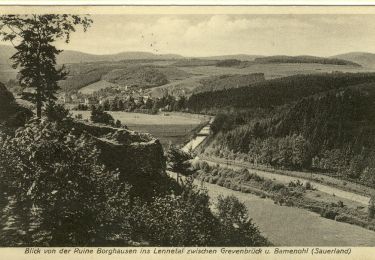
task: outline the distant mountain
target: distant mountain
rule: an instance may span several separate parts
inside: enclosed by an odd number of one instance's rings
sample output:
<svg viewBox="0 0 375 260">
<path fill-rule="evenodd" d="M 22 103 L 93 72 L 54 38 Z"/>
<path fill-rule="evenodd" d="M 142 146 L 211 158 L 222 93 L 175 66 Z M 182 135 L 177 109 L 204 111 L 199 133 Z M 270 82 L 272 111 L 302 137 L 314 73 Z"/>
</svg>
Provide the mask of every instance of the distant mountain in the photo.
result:
<svg viewBox="0 0 375 260">
<path fill-rule="evenodd" d="M 133 60 L 138 59 L 150 59 L 154 60 L 161 59 L 179 59 L 184 58 L 183 56 L 174 54 L 155 54 L 147 52 L 123 52 L 107 55 L 98 55 L 92 54 L 76 51 L 65 50 L 57 57 L 57 63 L 61 64 L 72 63 L 90 62 L 107 61 Z M 11 46 L 4 45 L 0 45 L 0 64 L 10 64 L 9 59 L 16 50 Z"/>
<path fill-rule="evenodd" d="M 351 53 L 347 53 L 338 55 L 336 55 L 329 58 L 334 58 L 343 59 L 357 63 L 365 67 L 375 67 L 375 55 L 374 53 L 360 52 L 349 52 Z"/>
<path fill-rule="evenodd" d="M 114 54 L 104 55 L 98 55 L 85 53 L 83 52 L 66 50 L 61 53 L 58 57 L 57 61 L 59 64 L 74 63 L 90 62 L 107 61 L 133 60 L 140 59 L 149 59 L 153 60 L 162 59 L 162 60 L 169 59 L 180 59 L 184 56 L 173 54 L 155 54 L 147 52 L 123 52 Z"/>
<path fill-rule="evenodd" d="M 234 59 L 244 61 L 253 61 L 257 58 L 265 57 L 262 55 L 254 55 L 240 54 L 237 54 L 233 55 L 225 55 L 215 56 L 199 57 L 195 57 L 201 59 L 218 60 L 225 60 Z"/>
<path fill-rule="evenodd" d="M 306 56 L 308 55 L 300 56 L 292 56 L 279 55 L 275 56 L 270 56 L 258 58 L 257 57 L 254 61 L 257 63 L 310 63 L 325 64 L 340 65 L 344 65 L 361 66 L 361 65 L 355 62 L 337 58 L 328 58 L 313 56 Z"/>
</svg>

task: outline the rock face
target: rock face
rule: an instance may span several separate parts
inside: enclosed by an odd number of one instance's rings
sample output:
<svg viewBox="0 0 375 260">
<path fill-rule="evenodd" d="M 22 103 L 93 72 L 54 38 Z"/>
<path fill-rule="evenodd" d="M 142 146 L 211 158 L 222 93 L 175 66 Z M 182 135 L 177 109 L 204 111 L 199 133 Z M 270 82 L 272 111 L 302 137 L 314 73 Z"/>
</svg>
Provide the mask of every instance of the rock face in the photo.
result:
<svg viewBox="0 0 375 260">
<path fill-rule="evenodd" d="M 92 124 L 77 120 L 74 124 L 74 130 L 78 132 L 85 132 L 93 136 L 101 152 L 99 158 L 105 165 L 111 169 L 119 169 L 121 179 L 132 185 L 131 192 L 137 195 L 147 197 L 160 190 L 168 177 L 165 172 L 166 166 L 166 159 L 165 159 L 162 146 L 159 141 L 149 134 L 138 133 L 130 130 L 97 124 Z"/>
</svg>

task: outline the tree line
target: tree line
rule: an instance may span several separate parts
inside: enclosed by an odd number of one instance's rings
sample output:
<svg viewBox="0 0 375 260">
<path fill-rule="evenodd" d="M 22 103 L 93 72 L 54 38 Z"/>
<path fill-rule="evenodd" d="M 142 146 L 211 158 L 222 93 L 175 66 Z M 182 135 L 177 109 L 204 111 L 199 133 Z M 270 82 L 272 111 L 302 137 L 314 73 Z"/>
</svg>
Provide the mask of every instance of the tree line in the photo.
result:
<svg viewBox="0 0 375 260">
<path fill-rule="evenodd" d="M 373 163 L 375 156 L 374 144 L 375 136 L 374 126 L 375 122 L 373 96 L 359 89 L 348 88 L 302 99 L 297 103 L 288 105 L 275 110 L 262 110 L 256 118 L 251 112 L 244 113 L 236 112 L 217 115 L 212 127 L 216 134 L 215 140 L 207 152 L 217 156 L 231 158 L 231 159 L 240 158 L 251 162 L 291 169 L 306 169 L 326 172 L 333 175 L 358 181 L 371 186 L 375 186 L 375 169 Z"/>
</svg>

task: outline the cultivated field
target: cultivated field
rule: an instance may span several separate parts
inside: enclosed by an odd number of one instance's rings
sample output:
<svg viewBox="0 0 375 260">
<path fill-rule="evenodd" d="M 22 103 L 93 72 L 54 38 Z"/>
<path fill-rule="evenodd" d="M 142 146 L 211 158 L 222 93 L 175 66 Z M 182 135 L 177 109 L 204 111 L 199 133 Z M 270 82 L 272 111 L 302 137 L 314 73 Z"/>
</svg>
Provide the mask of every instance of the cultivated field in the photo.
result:
<svg viewBox="0 0 375 260">
<path fill-rule="evenodd" d="M 130 129 L 136 131 L 149 133 L 158 138 L 165 148 L 168 144 L 180 145 L 188 139 L 189 139 L 191 132 L 199 125 L 203 122 L 208 121 L 210 117 L 199 115 L 180 113 L 168 113 L 153 115 L 139 113 L 121 112 L 108 112 L 117 120 L 119 120 Z M 73 115 L 82 114 L 83 119 L 89 119 L 91 111 L 71 111 Z"/>
<path fill-rule="evenodd" d="M 266 79 L 270 79 L 277 78 L 299 74 L 303 74 L 330 73 L 335 71 L 348 72 L 358 72 L 375 71 L 372 69 L 361 67 L 346 65 L 316 64 L 298 64 L 286 63 L 280 64 L 254 64 L 244 68 L 208 66 L 199 66 L 179 67 L 179 69 L 188 73 L 193 76 L 181 80 L 172 82 L 168 84 L 148 89 L 152 96 L 161 97 L 166 92 L 174 95 L 185 94 L 190 94 L 193 90 L 201 85 L 200 81 L 203 79 L 208 79 L 212 76 L 227 75 L 243 75 L 255 73 L 264 73 Z"/>
</svg>

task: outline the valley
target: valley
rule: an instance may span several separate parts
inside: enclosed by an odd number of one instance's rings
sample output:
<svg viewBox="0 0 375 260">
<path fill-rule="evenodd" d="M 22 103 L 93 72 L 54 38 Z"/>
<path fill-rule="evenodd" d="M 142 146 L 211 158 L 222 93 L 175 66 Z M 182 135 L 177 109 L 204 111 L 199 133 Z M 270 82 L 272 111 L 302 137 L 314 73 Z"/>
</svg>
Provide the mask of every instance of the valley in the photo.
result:
<svg viewBox="0 0 375 260">
<path fill-rule="evenodd" d="M 144 53 L 124 53 L 112 56 L 91 56 L 74 54 L 78 56 L 66 65 L 69 72 L 67 78 L 59 82 L 58 104 L 69 109 L 69 113 L 91 131 L 115 131 L 97 138 L 109 138 L 109 143 L 98 143 L 108 156 L 105 160 L 106 164 L 114 168 L 120 165 L 124 173 L 131 156 L 123 162 L 122 152 L 127 150 L 118 146 L 128 136 L 139 135 L 139 144 L 135 144 L 134 153 L 144 153 L 144 136 L 153 135 L 151 156 L 144 162 L 151 174 L 153 165 L 158 165 L 158 174 L 165 174 L 164 157 L 168 168 L 176 158 L 171 159 L 170 154 L 173 148 L 180 149 L 185 153 L 179 174 L 196 176 L 195 183 L 206 188 L 211 202 L 217 201 L 219 195 L 228 196 L 233 195 L 243 203 L 263 235 L 277 246 L 375 246 L 374 217 L 370 213 L 375 180 L 374 173 L 375 166 L 370 162 L 374 156 L 374 150 L 366 144 L 375 134 L 371 99 L 374 95 L 375 73 L 369 62 L 361 63 L 361 58 L 355 61 L 307 56 L 272 56 L 268 57 L 252 56 L 239 60 L 241 56 L 191 58 L 174 55 L 155 56 Z M 13 81 L 16 71 L 2 64 L 1 80 L 8 82 L 8 88 L 20 97 L 20 87 Z M 112 122 L 92 122 L 91 118 L 94 110 L 109 118 Z M 135 192 L 144 193 L 137 175 L 130 178 L 137 186 Z M 167 184 L 155 182 L 148 184 L 153 187 Z M 67 62 L 68 53 L 66 57 L 60 57 L 59 62 Z M 194 163 L 205 165 L 194 168 Z M 124 127 L 129 130 L 112 130 Z M 174 172 L 167 171 L 175 179 Z M 343 161 L 334 164 L 341 157 Z M 250 174 L 243 175 L 246 169 Z M 144 163 L 133 159 L 140 165 Z M 192 155 L 196 158 L 187 160 Z"/>
</svg>

